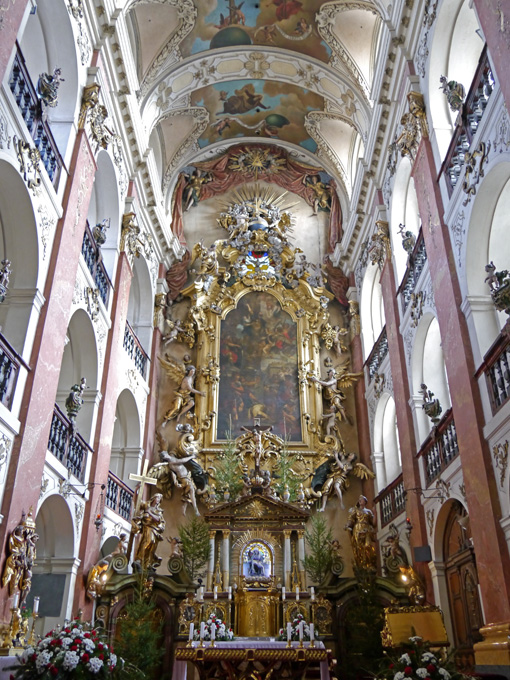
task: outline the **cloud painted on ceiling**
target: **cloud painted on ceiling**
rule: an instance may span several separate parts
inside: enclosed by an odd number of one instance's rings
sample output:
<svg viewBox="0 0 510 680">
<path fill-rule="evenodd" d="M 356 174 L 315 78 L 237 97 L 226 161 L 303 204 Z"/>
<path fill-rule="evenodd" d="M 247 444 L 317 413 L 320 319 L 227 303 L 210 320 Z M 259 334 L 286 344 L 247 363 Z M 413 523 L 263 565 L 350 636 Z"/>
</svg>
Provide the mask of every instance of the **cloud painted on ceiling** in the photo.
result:
<svg viewBox="0 0 510 680">
<path fill-rule="evenodd" d="M 238 80 L 230 82 L 206 86 L 194 92 L 192 98 L 192 106 L 204 106 L 210 111 L 210 124 L 198 140 L 201 148 L 220 140 L 249 136 L 277 139 L 299 145 L 314 153 L 317 147 L 315 141 L 309 137 L 304 126 L 304 117 L 311 111 L 324 109 L 324 99 L 310 91 L 299 87 L 272 81 L 254 80 Z"/>
<path fill-rule="evenodd" d="M 258 45 L 268 45 L 295 51 L 312 56 L 319 60 L 328 63 L 332 50 L 320 37 L 316 28 L 315 17 L 324 0 L 202 0 L 198 5 L 198 15 L 195 27 L 180 46 L 184 56 L 223 47 Z"/>
</svg>

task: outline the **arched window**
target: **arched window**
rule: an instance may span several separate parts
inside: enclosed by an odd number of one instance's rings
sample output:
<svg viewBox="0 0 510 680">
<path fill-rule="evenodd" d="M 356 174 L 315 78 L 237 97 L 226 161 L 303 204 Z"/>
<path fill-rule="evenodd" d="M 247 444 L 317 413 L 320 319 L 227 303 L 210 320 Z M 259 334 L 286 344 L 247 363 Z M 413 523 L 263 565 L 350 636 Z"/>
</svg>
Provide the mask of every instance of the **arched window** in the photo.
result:
<svg viewBox="0 0 510 680">
<path fill-rule="evenodd" d="M 393 481 L 401 473 L 401 461 L 396 418 L 396 409 L 393 397 L 388 393 L 383 393 L 379 400 L 374 421 L 374 450 L 376 457 L 377 478 L 376 479 L 378 491 L 380 491 Z M 377 460 L 377 454 L 379 454 L 379 460 Z"/>
<path fill-rule="evenodd" d="M 385 318 L 381 285 L 380 282 L 380 270 L 376 265 L 368 264 L 363 283 L 361 293 L 360 314 L 364 353 L 367 358 L 375 342 L 379 336 L 385 324 Z"/>
<path fill-rule="evenodd" d="M 408 158 L 403 158 L 398 167 L 395 177 L 391 206 L 391 220 L 390 227 L 392 242 L 392 247 L 396 270 L 397 284 L 401 281 L 406 271 L 408 255 L 402 244 L 402 237 L 399 233 L 399 228 L 401 224 L 405 226 L 405 231 L 409 231 L 417 238 L 420 227 L 420 219 L 416 192 L 414 184 L 414 180 L 411 176 L 411 164 Z"/>
<path fill-rule="evenodd" d="M 134 488 L 137 483 L 129 479 L 129 473 L 138 473 L 143 450 L 142 450 L 140 418 L 137 405 L 134 397 L 130 391 L 126 389 L 120 395 L 117 402 L 114 430 L 112 442 L 110 468 L 113 473 L 129 486 Z"/>
</svg>

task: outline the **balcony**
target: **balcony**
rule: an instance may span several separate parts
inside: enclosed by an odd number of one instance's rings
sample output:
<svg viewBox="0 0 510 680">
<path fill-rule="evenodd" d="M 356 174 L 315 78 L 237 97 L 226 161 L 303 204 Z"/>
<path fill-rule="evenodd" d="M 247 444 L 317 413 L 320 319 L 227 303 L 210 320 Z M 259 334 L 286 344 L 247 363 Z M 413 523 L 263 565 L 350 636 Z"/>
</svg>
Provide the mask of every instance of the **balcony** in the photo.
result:
<svg viewBox="0 0 510 680">
<path fill-rule="evenodd" d="M 0 401 L 7 409 L 11 410 L 14 393 L 21 364 L 28 369 L 28 367 L 21 358 L 2 335 L 0 333 Z"/>
<path fill-rule="evenodd" d="M 28 130 L 40 154 L 41 160 L 54 186 L 58 184 L 63 162 L 49 125 L 42 117 L 41 103 L 34 87 L 19 46 L 18 45 L 9 81 L 9 86 L 24 120 Z"/>
<path fill-rule="evenodd" d="M 109 471 L 106 495 L 106 505 L 112 510 L 126 520 L 129 521 L 131 517 L 132 505 L 134 492 L 112 472 Z"/>
<path fill-rule="evenodd" d="M 452 409 L 449 409 L 445 414 L 437 426 L 432 431 L 420 449 L 418 456 L 424 458 L 426 482 L 427 488 L 442 473 L 459 453 L 458 445 L 455 426 Z"/>
<path fill-rule="evenodd" d="M 483 362 L 476 374 L 477 379 L 483 372 L 485 375 L 491 404 L 492 416 L 510 399 L 510 337 L 501 334 L 486 354 Z"/>
<path fill-rule="evenodd" d="M 48 444 L 48 449 L 67 469 L 71 473 L 83 483 L 86 468 L 88 451 L 92 453 L 92 449 L 76 431 L 74 431 L 70 421 L 55 403 Z"/>
<path fill-rule="evenodd" d="M 102 261 L 102 256 L 100 248 L 97 245 L 87 222 L 82 244 L 82 248 L 81 252 L 87 265 L 89 271 L 99 292 L 100 297 L 106 307 L 108 303 L 109 293 L 112 285 Z"/>
<path fill-rule="evenodd" d="M 388 353 L 388 342 L 386 332 L 386 327 L 384 327 L 375 343 L 373 348 L 364 365 L 368 367 L 369 377 L 369 382 L 371 382 L 374 377 L 379 371 L 380 365 Z"/>
<path fill-rule="evenodd" d="M 375 498 L 375 502 L 380 504 L 381 518 L 381 523 L 383 527 L 392 521 L 405 510 L 406 493 L 404 487 L 402 474 L 401 474 Z"/>
<path fill-rule="evenodd" d="M 130 324 L 126 320 L 126 323 L 123 346 L 130 357 L 134 362 L 137 369 L 144 379 L 146 378 L 146 370 L 149 358 L 133 330 Z"/>
<path fill-rule="evenodd" d="M 427 260 L 427 255 L 421 228 L 413 251 L 409 258 L 407 268 L 397 293 L 401 298 L 402 302 L 402 306 L 404 313 L 410 303 L 412 294 L 415 290 L 419 278 Z"/>
<path fill-rule="evenodd" d="M 482 52 L 477 69 L 463 107 L 460 122 L 456 127 L 445 159 L 442 165 L 439 176 L 444 175 L 449 196 L 451 196 L 462 172 L 465 160 L 465 155 L 469 150 L 484 113 L 495 83 L 488 59 L 487 46 L 485 46 Z"/>
</svg>

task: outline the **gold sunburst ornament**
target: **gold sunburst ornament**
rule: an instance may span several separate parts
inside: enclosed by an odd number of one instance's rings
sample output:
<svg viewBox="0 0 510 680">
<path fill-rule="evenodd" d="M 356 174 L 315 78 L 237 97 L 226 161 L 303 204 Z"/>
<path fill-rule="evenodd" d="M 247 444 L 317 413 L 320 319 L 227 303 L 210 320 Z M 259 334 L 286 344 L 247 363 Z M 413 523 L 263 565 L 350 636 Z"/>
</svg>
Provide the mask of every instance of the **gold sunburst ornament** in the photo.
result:
<svg viewBox="0 0 510 680">
<path fill-rule="evenodd" d="M 255 148 L 253 149 L 244 149 L 230 158 L 228 168 L 236 172 L 241 172 L 245 174 L 253 174 L 256 180 L 260 174 L 276 174 L 281 171 L 286 164 L 286 159 L 277 155 L 269 149 Z"/>
</svg>

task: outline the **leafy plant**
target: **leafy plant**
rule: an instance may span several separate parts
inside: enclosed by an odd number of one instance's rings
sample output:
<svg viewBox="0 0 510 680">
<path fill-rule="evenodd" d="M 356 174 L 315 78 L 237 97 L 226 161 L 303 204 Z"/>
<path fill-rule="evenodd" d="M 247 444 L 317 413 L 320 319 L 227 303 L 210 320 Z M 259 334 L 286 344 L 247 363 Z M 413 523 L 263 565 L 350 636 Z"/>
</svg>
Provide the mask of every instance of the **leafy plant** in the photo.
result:
<svg viewBox="0 0 510 680">
<path fill-rule="evenodd" d="M 317 514 L 311 518 L 311 527 L 305 531 L 305 539 L 307 546 L 307 553 L 302 563 L 303 567 L 310 578 L 313 582 L 319 585 L 322 583 L 330 571 L 333 561 L 333 549 L 331 544 L 333 537 L 330 529 L 327 528 L 326 521 L 323 514 Z"/>
<path fill-rule="evenodd" d="M 299 475 L 295 473 L 294 468 L 297 462 L 297 457 L 289 449 L 288 442 L 286 438 L 278 460 L 273 469 L 273 476 L 276 480 L 275 489 L 281 499 L 287 486 L 290 495 L 288 500 L 292 502 L 296 501 L 298 489 L 302 479 Z"/>
<path fill-rule="evenodd" d="M 184 565 L 192 581 L 195 581 L 202 573 L 209 560 L 210 554 L 209 528 L 205 521 L 194 514 L 190 521 L 183 525 L 179 526 L 179 535 L 182 542 L 182 548 Z"/>
<path fill-rule="evenodd" d="M 232 501 L 236 500 L 239 496 L 243 488 L 242 476 L 243 472 L 240 465 L 240 460 L 236 452 L 235 442 L 232 436 L 231 429 L 226 432 L 227 441 L 218 457 L 215 476 L 217 487 L 217 491 L 222 494 L 228 490 Z"/>
</svg>

